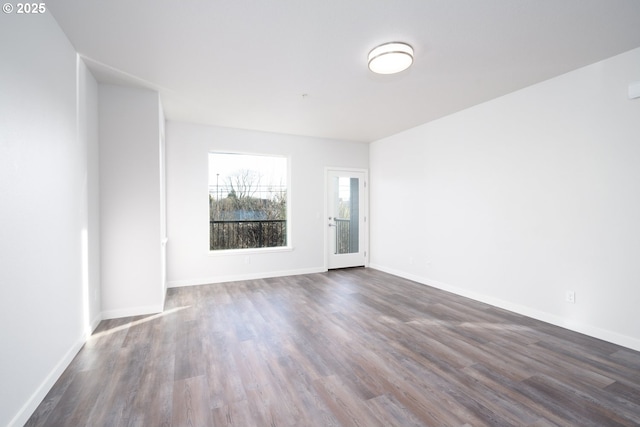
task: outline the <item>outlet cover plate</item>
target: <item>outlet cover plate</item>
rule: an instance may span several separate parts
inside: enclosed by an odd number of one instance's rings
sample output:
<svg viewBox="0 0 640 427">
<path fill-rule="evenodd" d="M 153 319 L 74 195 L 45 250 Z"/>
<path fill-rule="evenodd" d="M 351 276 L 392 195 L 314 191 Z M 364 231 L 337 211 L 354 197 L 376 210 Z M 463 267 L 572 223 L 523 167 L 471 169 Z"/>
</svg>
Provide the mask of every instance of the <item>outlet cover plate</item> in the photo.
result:
<svg viewBox="0 0 640 427">
<path fill-rule="evenodd" d="M 566 291 L 565 298 L 566 302 L 570 303 L 575 304 L 575 292 L 573 291 Z"/>
<path fill-rule="evenodd" d="M 628 95 L 629 99 L 633 99 L 640 98 L 640 81 L 629 84 Z"/>
</svg>

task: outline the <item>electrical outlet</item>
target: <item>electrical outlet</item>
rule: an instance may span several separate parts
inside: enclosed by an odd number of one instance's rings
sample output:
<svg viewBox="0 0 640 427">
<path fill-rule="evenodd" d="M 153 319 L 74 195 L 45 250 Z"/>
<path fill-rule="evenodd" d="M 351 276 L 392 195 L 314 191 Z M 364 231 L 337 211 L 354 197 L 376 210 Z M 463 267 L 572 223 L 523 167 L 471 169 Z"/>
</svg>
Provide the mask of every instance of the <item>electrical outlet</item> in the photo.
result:
<svg viewBox="0 0 640 427">
<path fill-rule="evenodd" d="M 566 291 L 565 297 L 565 301 L 569 303 L 575 304 L 576 300 L 575 292 L 573 291 Z"/>
</svg>

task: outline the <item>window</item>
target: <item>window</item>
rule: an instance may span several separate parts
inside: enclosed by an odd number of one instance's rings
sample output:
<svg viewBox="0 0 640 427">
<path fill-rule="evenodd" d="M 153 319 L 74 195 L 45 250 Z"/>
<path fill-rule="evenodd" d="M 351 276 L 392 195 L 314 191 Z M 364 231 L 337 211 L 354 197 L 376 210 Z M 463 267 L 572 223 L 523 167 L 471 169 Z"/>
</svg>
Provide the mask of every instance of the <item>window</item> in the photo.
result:
<svg viewBox="0 0 640 427">
<path fill-rule="evenodd" d="M 288 245 L 287 228 L 287 158 L 279 156 L 252 155 L 229 153 L 209 153 L 209 194 L 210 226 L 210 251 L 222 250 L 284 247 Z"/>
</svg>

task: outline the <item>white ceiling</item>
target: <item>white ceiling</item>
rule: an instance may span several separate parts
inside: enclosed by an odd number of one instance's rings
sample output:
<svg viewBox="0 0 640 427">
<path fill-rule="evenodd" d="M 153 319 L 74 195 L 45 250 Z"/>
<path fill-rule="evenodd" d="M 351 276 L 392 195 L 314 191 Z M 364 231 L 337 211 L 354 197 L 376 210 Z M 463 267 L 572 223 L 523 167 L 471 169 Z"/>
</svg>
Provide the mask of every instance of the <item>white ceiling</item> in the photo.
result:
<svg viewBox="0 0 640 427">
<path fill-rule="evenodd" d="M 223 126 L 366 142 L 376 140 L 640 46 L 640 0 L 113 0 L 47 0 L 47 6 L 99 81 L 153 88 L 160 92 L 167 118 Z M 391 41 L 406 41 L 415 48 L 415 62 L 409 70 L 394 76 L 375 76 L 366 67 L 367 54 L 375 45 Z"/>
</svg>

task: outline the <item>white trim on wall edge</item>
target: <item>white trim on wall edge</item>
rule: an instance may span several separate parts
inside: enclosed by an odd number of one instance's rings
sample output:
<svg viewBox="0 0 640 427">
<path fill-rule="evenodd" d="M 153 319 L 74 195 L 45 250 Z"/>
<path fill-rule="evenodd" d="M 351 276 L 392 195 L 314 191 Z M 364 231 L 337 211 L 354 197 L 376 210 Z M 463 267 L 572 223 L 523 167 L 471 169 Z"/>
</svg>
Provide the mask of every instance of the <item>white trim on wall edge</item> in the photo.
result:
<svg viewBox="0 0 640 427">
<path fill-rule="evenodd" d="M 628 336 L 582 323 L 568 320 L 552 314 L 492 297 L 472 292 L 434 280 L 386 267 L 382 265 L 371 263 L 370 268 L 384 272 L 416 282 L 423 285 L 429 286 L 449 292 L 500 308 L 557 326 L 576 332 L 622 346 L 633 350 L 640 351 L 640 339 Z"/>
<path fill-rule="evenodd" d="M 125 317 L 144 315 L 161 313 L 164 309 L 163 305 L 155 305 L 151 306 L 134 307 L 119 309 L 103 311 L 102 314 L 102 319 L 111 319 Z"/>
<path fill-rule="evenodd" d="M 170 281 L 167 282 L 167 287 L 171 288 L 189 286 L 194 286 L 218 283 L 260 279 L 308 274 L 321 273 L 328 271 L 324 268 L 320 267 L 303 269 L 279 271 L 232 275 L 222 276 L 217 276 L 205 278 L 198 278 L 182 280 Z"/>
<path fill-rule="evenodd" d="M 90 330 L 89 335 L 89 336 L 85 337 L 88 339 L 89 337 L 95 330 L 99 324 L 103 319 L 102 313 L 98 313 L 90 323 L 91 332 Z"/>
<path fill-rule="evenodd" d="M 16 427 L 23 426 L 29 419 L 44 399 L 55 383 L 70 364 L 85 343 L 86 339 L 84 335 L 74 343 L 47 376 L 10 422 L 7 427 Z"/>
</svg>

